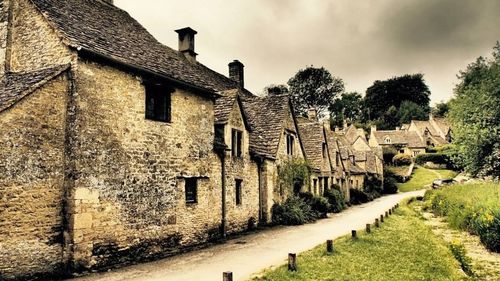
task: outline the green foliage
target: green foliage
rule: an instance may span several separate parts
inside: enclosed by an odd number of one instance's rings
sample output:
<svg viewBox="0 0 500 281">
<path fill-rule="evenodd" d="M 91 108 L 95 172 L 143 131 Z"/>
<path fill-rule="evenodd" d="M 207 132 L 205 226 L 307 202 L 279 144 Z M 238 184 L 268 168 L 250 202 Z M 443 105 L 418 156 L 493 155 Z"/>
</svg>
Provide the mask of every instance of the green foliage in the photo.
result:
<svg viewBox="0 0 500 281">
<path fill-rule="evenodd" d="M 429 108 L 428 110 L 428 105 L 422 106 L 410 101 L 405 100 L 401 104 L 398 111 L 397 116 L 398 120 L 398 124 L 410 123 L 413 120 L 427 120 L 428 118 Z"/>
<path fill-rule="evenodd" d="M 324 191 L 324 197 L 327 199 L 330 206 L 329 212 L 338 213 L 345 209 L 346 208 L 345 199 L 342 192 L 340 191 L 340 187 L 336 186 L 331 186 L 333 187 Z"/>
<path fill-rule="evenodd" d="M 447 114 L 449 110 L 449 104 L 446 102 L 439 102 L 441 103 L 437 103 L 431 110 L 433 116 L 435 117 L 442 118 L 446 117 Z"/>
<path fill-rule="evenodd" d="M 386 194 L 394 194 L 398 192 L 397 181 L 395 177 L 391 176 L 384 176 L 383 187 L 383 193 Z"/>
<path fill-rule="evenodd" d="M 299 70 L 288 82 L 292 103 L 296 113 L 303 116 L 307 116 L 307 111 L 311 108 L 315 108 L 317 111 L 320 118 L 326 114 L 328 109 L 334 102 L 336 96 L 344 91 L 344 82 L 340 78 L 332 76 L 324 67 L 318 68 L 312 66 Z"/>
<path fill-rule="evenodd" d="M 365 114 L 367 120 L 379 120 L 379 129 L 394 129 L 395 126 L 400 126 L 402 116 L 406 121 L 414 112 L 415 108 L 413 104 L 406 103 L 403 110 L 399 113 L 399 109 L 405 101 L 413 103 L 419 107 L 417 117 L 426 118 L 419 115 L 424 111 L 427 115 L 430 110 L 429 104 L 430 100 L 430 91 L 425 82 L 422 74 L 413 74 L 396 77 L 383 81 L 375 81 L 374 84 L 367 89 L 364 102 L 365 106 Z"/>
<path fill-rule="evenodd" d="M 412 161 L 412 159 L 411 155 L 405 154 L 398 154 L 393 157 L 392 162 L 395 166 L 406 166 L 411 165 Z"/>
<path fill-rule="evenodd" d="M 467 275 L 471 276 L 475 275 L 474 274 L 472 267 L 472 260 L 471 258 L 467 256 L 465 247 L 458 241 L 452 241 L 449 246 L 450 250 L 457 261 L 459 262 L 462 269 Z"/>
<path fill-rule="evenodd" d="M 352 205 L 356 205 L 369 202 L 370 200 L 370 199 L 369 195 L 362 190 L 352 188 L 349 189 L 350 195 L 350 202 Z"/>
<path fill-rule="evenodd" d="M 447 245 L 440 238 L 435 236 L 416 213 L 402 205 L 394 215 L 386 220 L 381 228 L 373 228 L 371 234 L 366 234 L 362 231 L 358 232 L 359 239 L 354 240 L 349 236 L 342 237 L 334 241 L 335 252 L 331 254 L 326 253 L 324 244 L 320 245 L 313 249 L 300 254 L 298 258 L 298 272 L 289 272 L 286 264 L 277 268 L 267 270 L 252 280 L 315 280 L 319 281 L 334 280 L 378 281 L 397 280 L 426 280 L 439 281 L 462 280 L 463 278 L 456 261 L 449 250 Z"/>
<path fill-rule="evenodd" d="M 292 196 L 285 201 L 282 205 L 278 204 L 274 204 L 272 208 L 272 223 L 279 225 L 299 225 L 315 221 L 316 217 L 310 206 L 302 199 L 296 196 Z"/>
<path fill-rule="evenodd" d="M 415 162 L 420 165 L 422 165 L 426 163 L 427 162 L 432 162 L 435 164 L 446 164 L 446 165 L 450 164 L 450 160 L 448 156 L 448 155 L 440 153 L 423 153 L 425 154 L 420 154 L 415 157 Z"/>
<path fill-rule="evenodd" d="M 310 200 L 306 202 L 311 208 L 311 209 L 315 214 L 318 218 L 326 218 L 327 214 L 331 207 L 328 201 L 325 197 L 319 196 L 313 196 Z"/>
<path fill-rule="evenodd" d="M 267 95 L 273 95 L 288 94 L 289 92 L 288 86 L 286 85 L 281 84 L 277 85 L 273 84 L 264 88 L 264 94 Z"/>
<path fill-rule="evenodd" d="M 296 182 L 299 182 L 303 185 L 308 186 L 310 183 L 310 165 L 305 161 L 301 159 L 292 159 L 285 162 L 278 167 L 278 178 L 281 191 L 287 190 L 287 194 L 293 194 L 293 187 Z"/>
<path fill-rule="evenodd" d="M 335 100 L 329 108 L 330 114 L 330 118 L 331 122 L 330 124 L 332 128 L 337 127 L 342 127 L 345 120 L 349 120 L 351 123 L 356 121 L 361 120 L 362 114 L 363 102 L 363 98 L 360 93 L 355 92 L 350 93 L 343 93 L 340 98 Z"/>
<path fill-rule="evenodd" d="M 380 197 L 383 192 L 383 184 L 381 180 L 376 176 L 372 175 L 366 175 L 364 181 L 364 185 L 363 192 L 368 195 L 368 200 L 371 201 L 379 197 Z"/>
<path fill-rule="evenodd" d="M 500 179 L 500 106 L 500 82 L 500 43 L 497 42 L 491 59 L 480 57 L 473 63 L 469 64 L 465 71 L 461 71 L 459 76 L 460 82 L 455 89 L 455 96 L 450 102 L 448 116 L 453 128 L 454 143 L 457 147 L 458 152 L 457 157 L 453 160 L 474 176 L 491 176 Z"/>
<path fill-rule="evenodd" d="M 398 152 L 395 147 L 389 146 L 384 146 L 383 149 L 383 156 L 384 164 L 391 164 L 393 159 L 398 153 Z"/>
<path fill-rule="evenodd" d="M 439 214 L 446 217 L 451 226 L 468 231 L 479 236 L 482 243 L 489 249 L 496 252 L 500 252 L 500 184 L 496 183 L 483 183 L 479 184 L 470 184 L 449 186 L 441 190 L 434 191 L 427 197 L 431 202 L 431 206 L 434 211 Z"/>
</svg>

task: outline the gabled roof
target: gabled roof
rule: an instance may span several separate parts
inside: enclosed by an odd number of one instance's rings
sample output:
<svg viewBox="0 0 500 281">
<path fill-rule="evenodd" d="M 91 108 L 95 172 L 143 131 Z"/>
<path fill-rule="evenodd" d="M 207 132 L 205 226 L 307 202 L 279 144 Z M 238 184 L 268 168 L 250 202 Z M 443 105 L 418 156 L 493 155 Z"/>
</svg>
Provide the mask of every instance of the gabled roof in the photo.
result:
<svg viewBox="0 0 500 281">
<path fill-rule="evenodd" d="M 426 146 L 416 132 L 412 131 L 392 130 L 385 130 L 381 131 L 373 131 L 372 134 L 375 138 L 378 144 L 389 144 L 384 142 L 387 137 L 391 140 L 391 145 L 405 145 L 411 148 L 422 148 L 426 147 Z"/>
<path fill-rule="evenodd" d="M 140 24 L 126 12 L 104 1 L 94 0 L 30 0 L 56 30 L 59 35 L 63 37 L 63 42 L 76 50 L 81 54 L 91 54 L 141 71 L 145 71 L 177 83 L 211 93 L 236 88 L 236 82 L 213 71 L 198 62 L 190 62 L 183 54 L 160 43 Z"/>
<path fill-rule="evenodd" d="M 433 119 L 439 130 L 445 135 L 449 132 L 451 128 L 448 122 L 445 118 L 439 118 L 433 117 Z"/>
<path fill-rule="evenodd" d="M 364 133 L 363 129 L 359 128 L 361 129 L 356 128 L 354 125 L 352 125 L 348 127 L 344 134 L 347 140 L 352 144 L 359 138 L 361 137 L 362 139 L 366 141 L 366 137 Z"/>
<path fill-rule="evenodd" d="M 321 169 L 324 160 L 323 155 L 323 143 L 325 143 L 324 132 L 323 124 L 306 119 L 302 118 L 298 118 L 298 127 L 301 137 L 302 143 L 304 148 L 304 152 L 309 162 L 313 167 L 317 169 Z"/>
<path fill-rule="evenodd" d="M 434 136 L 438 136 L 439 134 L 432 124 L 428 121 L 412 120 L 411 122 L 414 124 L 419 132 L 419 133 L 423 135 L 426 130 L 429 130 L 430 134 Z"/>
<path fill-rule="evenodd" d="M 242 97 L 243 108 L 248 118 L 252 132 L 250 135 L 250 150 L 253 154 L 273 159 L 276 157 L 279 144 L 284 126 L 284 122 L 288 116 L 290 103 L 289 102 L 289 95 L 274 95 L 266 97 L 258 97 L 254 96 Z"/>
<path fill-rule="evenodd" d="M 227 124 L 229 121 L 230 115 L 235 105 L 238 104 L 241 111 L 242 117 L 246 128 L 250 130 L 251 129 L 248 122 L 248 119 L 243 108 L 241 100 L 241 95 L 247 95 L 243 93 L 241 89 L 233 89 L 218 93 L 222 96 L 217 98 L 214 105 L 214 114 L 215 124 Z"/>
<path fill-rule="evenodd" d="M 1 112 L 10 107 L 25 97 L 69 68 L 68 64 L 59 66 L 32 71 L 19 73 L 7 73 L 1 78 L 0 85 L 0 112 Z"/>
</svg>

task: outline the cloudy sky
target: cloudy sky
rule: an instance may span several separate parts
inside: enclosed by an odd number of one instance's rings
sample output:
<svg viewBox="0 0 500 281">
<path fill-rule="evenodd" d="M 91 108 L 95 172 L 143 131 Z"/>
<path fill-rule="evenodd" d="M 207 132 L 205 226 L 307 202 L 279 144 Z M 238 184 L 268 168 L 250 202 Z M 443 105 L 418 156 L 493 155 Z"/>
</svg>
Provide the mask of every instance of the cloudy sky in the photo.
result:
<svg viewBox="0 0 500 281">
<path fill-rule="evenodd" d="M 343 78 L 347 90 L 363 93 L 374 81 L 408 73 L 423 73 L 432 93 L 431 100 L 435 102 L 450 99 L 458 71 L 481 55 L 489 55 L 496 41 L 500 39 L 500 1 L 496 0 L 336 0 L 189 0 L 175 1 L 153 0 L 115 0 L 115 5 L 127 11 L 149 30 L 160 42 L 177 49 L 177 35 L 173 30 L 188 26 L 198 31 L 196 39 L 196 49 L 198 60 L 213 69 L 227 75 L 227 64 L 234 59 L 240 60 L 245 66 L 245 87 L 259 94 L 266 85 L 285 83 L 300 69 L 310 65 L 326 67 L 333 75 Z"/>
</svg>

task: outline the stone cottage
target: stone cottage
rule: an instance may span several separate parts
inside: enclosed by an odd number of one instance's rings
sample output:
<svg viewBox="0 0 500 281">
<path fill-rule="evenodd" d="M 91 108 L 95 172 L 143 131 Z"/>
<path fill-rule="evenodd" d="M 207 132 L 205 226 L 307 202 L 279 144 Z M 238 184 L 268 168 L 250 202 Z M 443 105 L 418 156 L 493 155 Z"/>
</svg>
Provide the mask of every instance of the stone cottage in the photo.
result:
<svg viewBox="0 0 500 281">
<path fill-rule="evenodd" d="M 430 114 L 429 116 L 429 120 L 427 121 L 412 120 L 410 124 L 408 125 L 406 130 L 412 132 L 416 132 L 422 141 L 428 147 L 435 147 L 444 145 L 450 143 L 452 139 L 452 135 L 451 128 L 446 119 L 442 118 L 437 118 Z"/>
<path fill-rule="evenodd" d="M 369 145 L 374 148 L 393 147 L 401 154 L 407 154 L 413 156 L 413 157 L 417 155 L 425 152 L 426 145 L 415 131 L 400 130 L 402 129 L 396 127 L 396 130 L 377 130 L 376 126 L 372 126 L 369 139 Z"/>
</svg>

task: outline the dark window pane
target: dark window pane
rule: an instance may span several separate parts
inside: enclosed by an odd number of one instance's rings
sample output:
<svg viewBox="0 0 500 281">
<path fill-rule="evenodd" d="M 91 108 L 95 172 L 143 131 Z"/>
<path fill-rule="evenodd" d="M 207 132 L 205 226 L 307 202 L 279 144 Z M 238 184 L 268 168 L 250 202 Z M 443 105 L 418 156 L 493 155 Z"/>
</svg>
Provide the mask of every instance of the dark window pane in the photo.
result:
<svg viewBox="0 0 500 281">
<path fill-rule="evenodd" d="M 241 205 L 242 201 L 242 180 L 237 179 L 236 181 L 235 179 L 235 189 L 236 205 Z"/>
<path fill-rule="evenodd" d="M 186 178 L 185 181 L 185 192 L 186 202 L 189 203 L 196 203 L 197 201 L 197 179 L 195 178 Z"/>
</svg>

